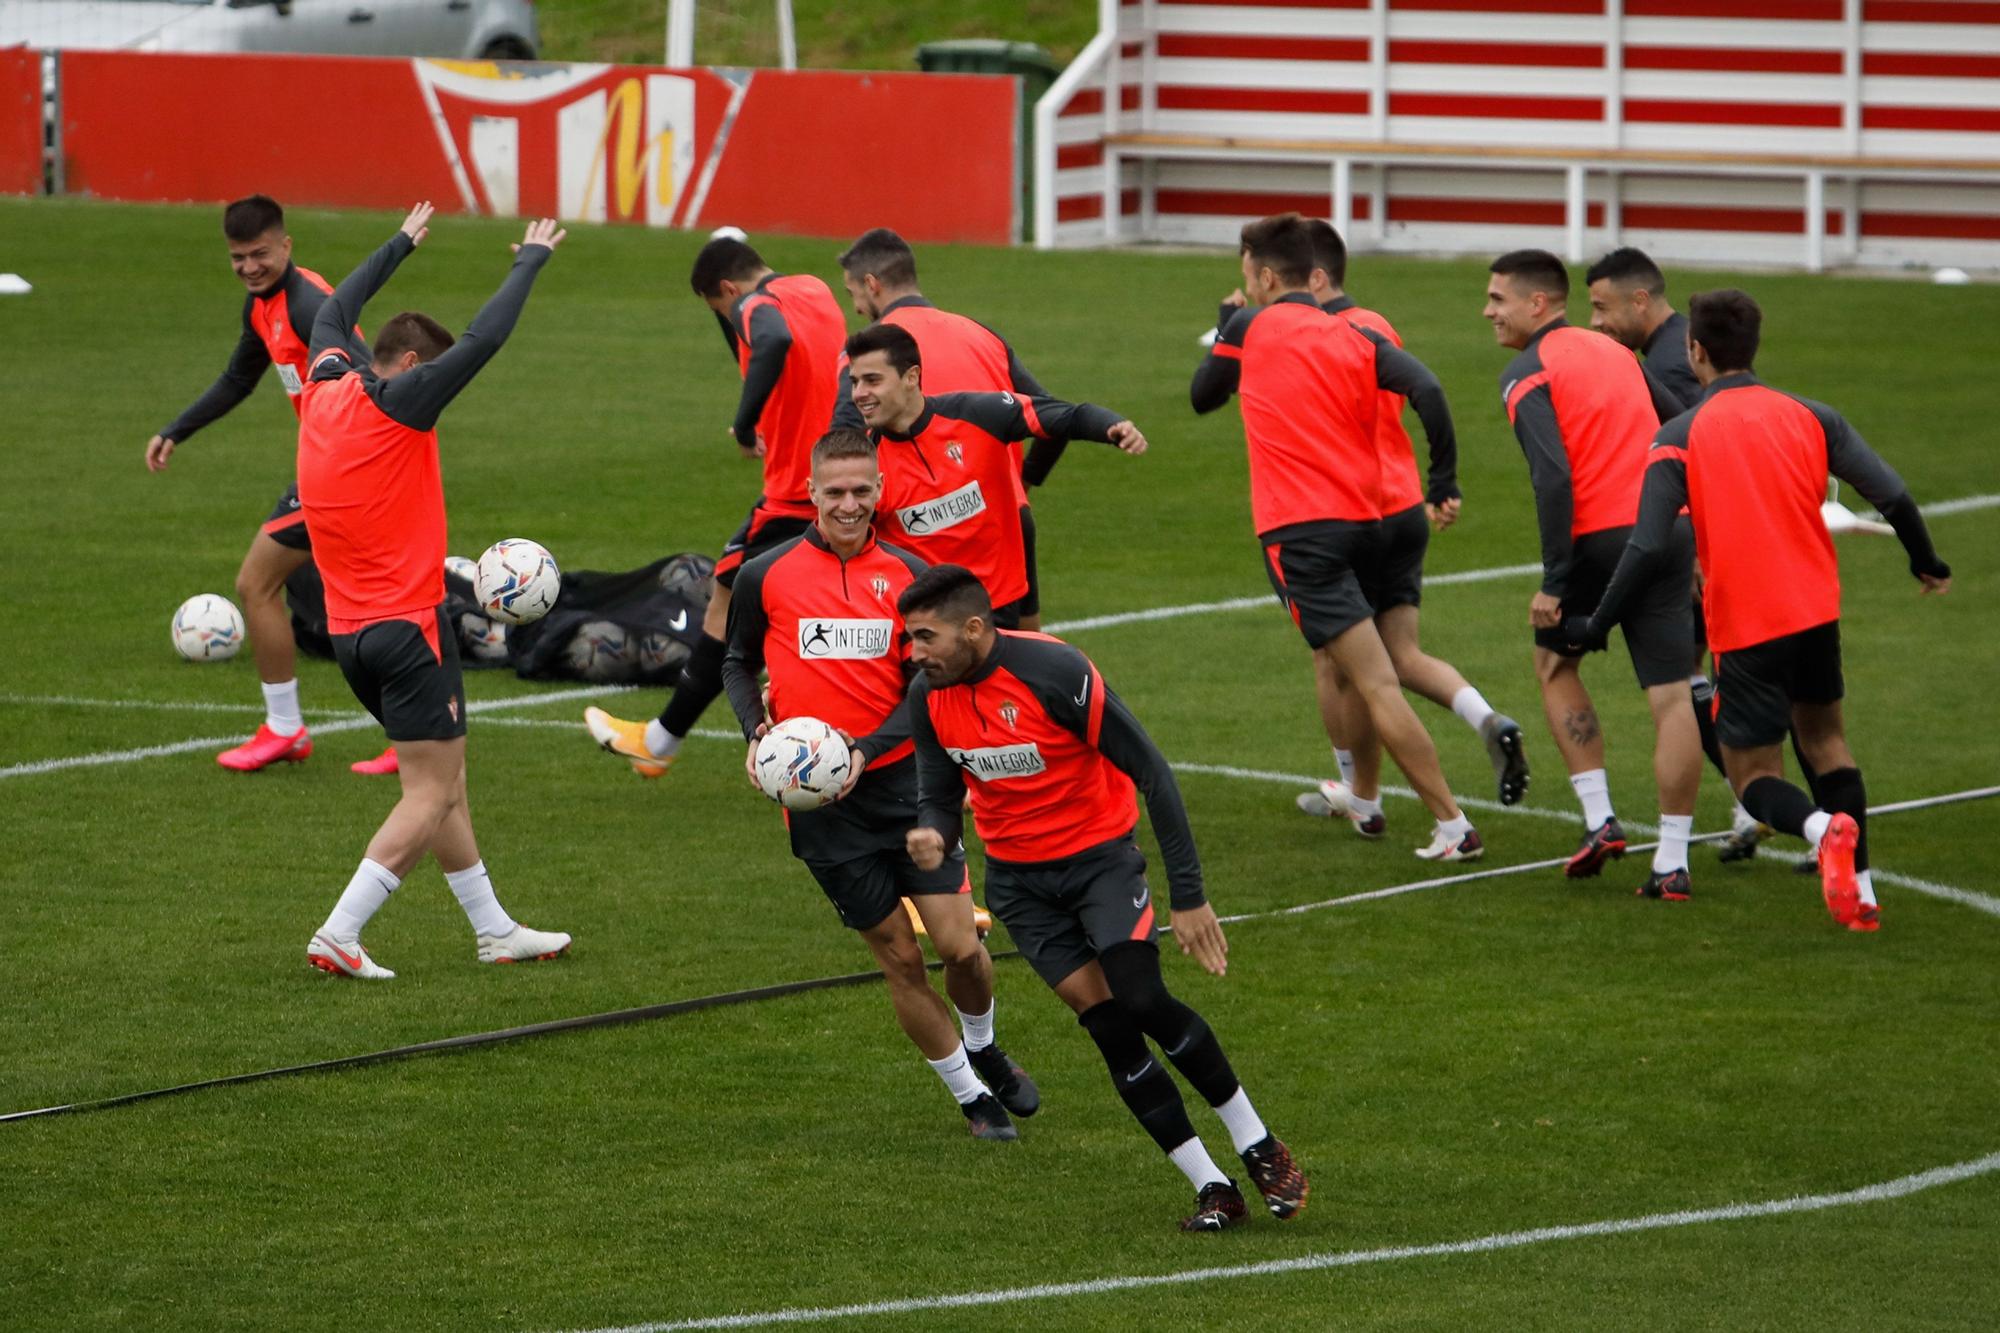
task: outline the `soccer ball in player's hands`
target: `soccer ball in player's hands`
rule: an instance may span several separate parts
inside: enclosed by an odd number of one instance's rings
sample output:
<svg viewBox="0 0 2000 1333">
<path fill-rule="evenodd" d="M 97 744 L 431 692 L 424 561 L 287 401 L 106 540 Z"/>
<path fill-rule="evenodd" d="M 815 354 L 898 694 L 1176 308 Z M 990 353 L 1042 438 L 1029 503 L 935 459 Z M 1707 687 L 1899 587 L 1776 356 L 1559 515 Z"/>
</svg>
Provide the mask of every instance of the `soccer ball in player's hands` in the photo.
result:
<svg viewBox="0 0 2000 1333">
<path fill-rule="evenodd" d="M 176 611 L 170 624 L 173 647 L 182 658 L 195 662 L 228 660 L 239 651 L 245 639 L 245 623 L 238 609 L 226 598 L 213 594 L 200 594 L 188 599 Z"/>
<path fill-rule="evenodd" d="M 797 716 L 778 723 L 767 730 L 756 743 L 752 765 L 757 784 L 767 797 L 793 810 L 813 810 L 838 799 L 848 785 L 851 772 L 850 744 L 840 732 L 817 719 Z"/>
<path fill-rule="evenodd" d="M 553 607 L 561 590 L 560 572 L 552 555 L 542 545 L 526 539 L 512 538 L 495 543 L 478 558 L 474 580 L 475 596 L 482 610 L 489 618 L 511 624 L 521 624 L 537 620 Z"/>
</svg>

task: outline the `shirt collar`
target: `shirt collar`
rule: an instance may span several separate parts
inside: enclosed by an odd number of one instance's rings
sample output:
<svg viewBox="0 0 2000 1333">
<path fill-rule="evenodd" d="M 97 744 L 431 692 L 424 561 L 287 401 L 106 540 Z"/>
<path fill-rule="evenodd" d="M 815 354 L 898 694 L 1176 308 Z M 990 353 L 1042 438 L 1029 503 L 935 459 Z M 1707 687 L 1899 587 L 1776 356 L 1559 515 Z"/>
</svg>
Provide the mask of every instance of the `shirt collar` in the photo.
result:
<svg viewBox="0 0 2000 1333">
<path fill-rule="evenodd" d="M 1556 329 L 1568 327 L 1568 323 L 1565 316 L 1559 315 L 1534 331 L 1522 350 L 1534 347 L 1545 335 Z"/>
<path fill-rule="evenodd" d="M 1670 313 L 1655 329 L 1644 342 L 1641 350 L 1650 360 L 1656 345 L 1671 334 L 1678 334 L 1681 341 L 1685 340 L 1685 319 L 1678 311 Z"/>
<path fill-rule="evenodd" d="M 1704 390 L 1700 401 L 1704 401 L 1718 393 L 1739 388 L 1761 386 L 1763 382 L 1752 371 L 1746 370 L 1727 373 L 1710 382 Z"/>
<path fill-rule="evenodd" d="M 815 521 L 808 525 L 804 538 L 808 544 L 821 551 L 840 559 Z M 853 557 L 844 558 L 843 563 L 863 555 L 876 544 L 877 539 L 874 526 L 871 522 L 866 540 Z"/>
<path fill-rule="evenodd" d="M 1353 298 L 1343 292 L 1340 296 L 1334 297 L 1322 305 L 1322 309 L 1330 314 L 1336 314 L 1346 310 L 1356 308 L 1358 304 Z"/>
<path fill-rule="evenodd" d="M 880 317 L 884 318 L 893 311 L 904 308 L 936 308 L 920 293 L 914 293 L 897 299 L 883 308 Z"/>
<path fill-rule="evenodd" d="M 877 439 L 886 439 L 899 442 L 907 442 L 921 436 L 929 427 L 935 415 L 931 397 L 926 395 L 919 414 L 905 431 L 882 430 L 874 432 Z"/>
</svg>

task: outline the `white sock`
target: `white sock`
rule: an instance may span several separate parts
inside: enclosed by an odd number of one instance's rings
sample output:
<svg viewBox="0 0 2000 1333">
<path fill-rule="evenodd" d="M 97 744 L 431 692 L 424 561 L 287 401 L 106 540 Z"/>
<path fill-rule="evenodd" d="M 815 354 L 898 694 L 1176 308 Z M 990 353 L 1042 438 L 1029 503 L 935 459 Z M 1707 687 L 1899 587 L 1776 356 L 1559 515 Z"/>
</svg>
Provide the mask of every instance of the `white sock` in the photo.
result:
<svg viewBox="0 0 2000 1333">
<path fill-rule="evenodd" d="M 1470 820 L 1462 814 L 1452 820 L 1442 820 L 1437 822 L 1437 829 L 1455 844 L 1463 839 L 1473 829 Z"/>
<path fill-rule="evenodd" d="M 1453 696 L 1451 710 L 1477 732 L 1496 713 L 1476 688 L 1468 685 Z"/>
<path fill-rule="evenodd" d="M 1193 1137 L 1168 1152 L 1169 1159 L 1183 1172 L 1198 1191 L 1210 1183 L 1228 1183 L 1229 1177 L 1219 1169 L 1198 1137 Z"/>
<path fill-rule="evenodd" d="M 648 722 L 644 738 L 647 749 L 657 758 L 666 758 L 674 756 L 680 747 L 683 738 L 674 735 L 656 718 Z"/>
<path fill-rule="evenodd" d="M 1693 827 L 1693 815 L 1669 815 L 1663 813 L 1660 817 L 1659 840 L 1652 859 L 1652 872 L 1661 874 L 1688 869 L 1688 849 Z"/>
<path fill-rule="evenodd" d="M 1758 822 L 1739 802 L 1734 803 L 1732 813 L 1732 829 L 1738 832 L 1746 832 L 1755 827 Z"/>
<path fill-rule="evenodd" d="M 304 724 L 299 704 L 298 683 L 296 678 L 277 684 L 265 682 L 261 686 L 267 709 L 265 724 L 272 732 L 282 736 L 293 736 L 303 729 Z"/>
<path fill-rule="evenodd" d="M 1865 906 L 1877 906 L 1872 880 L 1872 870 L 1857 871 L 1857 880 L 1860 902 Z"/>
<path fill-rule="evenodd" d="M 1353 795 L 1350 790 L 1349 805 L 1354 814 L 1363 820 L 1383 813 L 1379 798 L 1363 798 Z"/>
<path fill-rule="evenodd" d="M 993 1044 L 996 1004 L 990 1003 L 983 1015 L 969 1014 L 962 1010 L 957 1010 L 964 1035 L 964 1047 L 969 1052 L 981 1050 Z"/>
<path fill-rule="evenodd" d="M 1235 1151 L 1240 1154 L 1269 1136 L 1269 1132 L 1252 1106 L 1247 1094 L 1239 1085 L 1237 1092 L 1225 1102 L 1213 1108 L 1220 1117 L 1230 1134 Z"/>
<path fill-rule="evenodd" d="M 968 1104 L 987 1092 L 987 1087 L 970 1065 L 965 1047 L 962 1043 L 945 1059 L 927 1061 L 960 1105 Z"/>
<path fill-rule="evenodd" d="M 483 860 L 466 869 L 446 873 L 446 879 L 477 934 L 497 938 L 510 934 L 517 924 L 498 902 Z"/>
<path fill-rule="evenodd" d="M 1572 774 L 1569 781 L 1582 805 L 1587 829 L 1594 830 L 1613 817 L 1614 812 L 1608 788 L 1608 780 L 1605 769 L 1595 769 Z"/>
<path fill-rule="evenodd" d="M 368 921 L 400 884 L 400 879 L 385 867 L 364 857 L 321 929 L 321 933 L 343 941 L 356 940 Z"/>
<path fill-rule="evenodd" d="M 1831 815 L 1825 811 L 1815 809 L 1804 821 L 1803 836 L 1812 848 L 1816 851 L 1830 823 Z"/>
<path fill-rule="evenodd" d="M 1341 782 L 1351 790 L 1354 783 L 1355 765 L 1352 750 L 1335 748 L 1333 752 L 1336 760 Z"/>
</svg>

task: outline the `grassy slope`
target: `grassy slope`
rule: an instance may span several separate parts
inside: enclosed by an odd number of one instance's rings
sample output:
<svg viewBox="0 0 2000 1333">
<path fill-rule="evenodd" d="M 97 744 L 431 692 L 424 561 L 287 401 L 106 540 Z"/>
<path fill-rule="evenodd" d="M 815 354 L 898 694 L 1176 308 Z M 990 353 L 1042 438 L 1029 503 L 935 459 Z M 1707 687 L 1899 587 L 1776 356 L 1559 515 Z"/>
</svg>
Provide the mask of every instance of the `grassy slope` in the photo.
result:
<svg viewBox="0 0 2000 1333">
<path fill-rule="evenodd" d="M 1096 6 L 1084 0 L 910 0 L 892 5 L 854 5 L 825 0 L 795 0 L 796 40 L 800 67 L 898 70 L 914 68 L 915 49 L 926 42 L 959 38 L 996 38 L 1040 43 L 1050 50 L 1059 64 L 1066 63 L 1096 31 Z M 662 58 L 666 26 L 666 0 L 542 0 L 538 6 L 543 56 L 549 59 L 656 63 Z M 701 0 L 697 10 L 696 57 L 704 65 L 773 66 L 779 62 L 772 0 Z"/>
<path fill-rule="evenodd" d="M 0 1128 L 3 1306 L 35 1326 L 267 1326 L 351 1301 L 391 1326 L 574 1326 L 1277 1258 L 1842 1188 L 1988 1152 L 2000 1074 L 2000 922 L 1902 892 L 1875 940 L 1830 933 L 1812 895 L 1772 861 L 1725 873 L 1701 855 L 1691 909 L 1649 908 L 1624 896 L 1636 866 L 1584 887 L 1537 875 L 1233 930 L 1232 975 L 1217 982 L 1172 959 L 1169 977 L 1217 1026 L 1265 1114 L 1297 1147 L 1319 1186 L 1306 1220 L 1193 1245 L 1167 1230 L 1183 1191 L 1110 1096 L 1088 1044 L 1018 963 L 999 964 L 1003 1038 L 1042 1079 L 1049 1107 L 1014 1150 L 975 1148 L 868 988 L 372 1071 L 199 1096 L 98 1116 Z M 384 989 L 321 984 L 296 957 L 390 794 L 343 771 L 377 744 L 367 731 L 328 736 L 313 764 L 246 780 L 217 772 L 202 753 L 6 781 L 0 1110 L 864 966 L 734 771 L 735 745 L 701 742 L 667 783 L 642 787 L 566 726 L 474 728 L 473 803 L 503 896 L 525 920 L 576 932 L 577 956 L 557 967 L 483 972 L 436 872 L 419 870 L 369 933 L 399 980 Z M 10 261 L 38 290 L 8 307 L 11 487 L 0 493 L 0 550 L 19 579 L 5 693 L 237 705 L 256 698 L 250 662 L 186 668 L 166 652 L 166 613 L 189 592 L 227 589 L 247 531 L 286 478 L 290 413 L 270 388 L 148 477 L 140 446 L 221 364 L 235 306 L 206 213 L 42 202 L 0 204 Z M 755 485 L 721 437 L 735 391 L 707 316 L 680 289 L 691 237 L 581 228 L 547 274 L 515 339 L 444 429 L 455 550 L 522 531 L 575 567 L 618 568 L 720 539 Z M 2000 1208 L 1991 1178 L 1887 1206 L 1501 1254 L 1098 1297 L 998 1311 L 999 1326 L 1118 1327 L 1215 1316 L 1364 1324 L 1969 1325 L 2000 1296 L 1983 1256 Z M 1183 389 L 1226 259 L 955 250 L 924 254 L 932 294 L 1005 330 L 1055 391 L 1114 403 L 1146 426 L 1156 450 L 1137 463 L 1079 446 L 1038 504 L 1052 618 L 1258 593 L 1234 420 L 1189 418 Z M 2000 313 L 1994 291 L 1762 275 L 1742 279 L 1770 308 L 1768 375 L 1841 404 L 1926 499 L 2000 490 L 2000 463 L 1972 448 L 1989 413 L 1979 329 Z M 1892 542 L 1846 542 L 1852 723 L 1878 801 L 1992 782 L 1996 752 L 1981 730 L 1995 646 L 1989 599 L 2000 539 L 1973 515 L 1937 524 L 1961 583 L 1945 602 L 1918 602 Z M 1174 759 L 1311 773 L 1324 762 L 1296 637 L 1269 609 L 1079 634 Z M 1443 375 L 1461 422 L 1468 518 L 1433 548 L 1434 572 L 1532 560 L 1531 506 L 1491 379 L 1504 358 L 1477 319 L 1478 265 L 1361 259 L 1354 279 Z M 1249 912 L 1415 879 L 1416 806 L 1392 803 L 1393 837 L 1374 847 L 1292 814 L 1285 786 L 1192 775 L 1184 783 L 1219 904 Z M 1426 640 L 1527 721 L 1534 713 L 1522 625 L 1529 580 L 1433 589 Z M 251 716 L 0 703 L 0 764 L 233 732 Z M 462 324 L 503 271 L 509 224 L 452 220 L 384 297 Z M 1880 821 L 1874 837 L 1884 866 L 1991 892 L 1983 819 L 1949 810 Z M 1645 818 L 1650 792 L 1641 702 L 1615 660 L 1594 668 L 1622 811 Z M 336 275 L 394 224 L 383 216 L 299 215 L 300 257 Z M 1499 863 L 1560 854 L 1575 834 L 1563 819 L 1482 817 Z M 1485 791 L 1485 761 L 1464 729 L 1427 711 L 1460 790 Z M 1537 806 L 1568 809 L 1552 747 L 1531 723 Z M 330 663 L 303 666 L 307 708 L 350 707 Z M 770 242 L 781 267 L 828 272 L 831 241 Z M 533 692 L 488 673 L 475 698 Z M 570 723 L 575 703 L 512 715 Z M 1682 292 L 1723 275 L 1675 274 Z"/>
</svg>

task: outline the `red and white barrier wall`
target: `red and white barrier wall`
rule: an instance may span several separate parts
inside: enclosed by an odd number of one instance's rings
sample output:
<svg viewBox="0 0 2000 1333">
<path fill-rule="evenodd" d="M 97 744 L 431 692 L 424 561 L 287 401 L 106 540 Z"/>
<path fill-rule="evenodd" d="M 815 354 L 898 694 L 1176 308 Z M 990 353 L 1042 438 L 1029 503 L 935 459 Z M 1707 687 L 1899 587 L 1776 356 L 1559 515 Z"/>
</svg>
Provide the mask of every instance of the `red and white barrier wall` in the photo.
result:
<svg viewBox="0 0 2000 1333">
<path fill-rule="evenodd" d="M 194 55 L 75 51 L 58 56 L 57 181 L 64 192 L 123 201 L 220 201 L 258 190 L 302 206 L 398 208 L 419 197 L 467 212 L 688 227 L 734 224 L 748 229 L 844 237 L 884 224 L 917 241 L 1006 243 L 1018 237 L 1017 81 L 1011 77 L 715 70 L 596 65 L 510 64 L 306 56 Z M 0 191 L 35 192 L 41 181 L 40 55 L 0 51 Z M 15 65 L 23 60 L 31 73 L 32 140 L 16 144 Z M 853 145 L 892 132 L 898 159 L 857 170 Z"/>
<path fill-rule="evenodd" d="M 1106 138 L 1135 134 L 1358 143 L 1418 150 L 1386 163 L 1354 160 L 1350 222 L 1356 243 L 1391 249 L 1495 250 L 1526 243 L 1561 249 L 1567 210 L 1563 165 L 1469 163 L 1470 152 L 1540 150 L 1827 159 L 1818 194 L 1832 262 L 2000 264 L 2000 4 L 1973 0 L 1201 0 L 1103 0 L 1100 34 L 1036 109 L 1046 133 L 1038 144 L 1038 244 L 1095 244 L 1130 238 L 1230 243 L 1242 222 L 1277 209 L 1329 214 L 1328 163 L 1242 152 L 1206 159 L 1188 150 L 1115 160 Z M 1590 168 L 1584 227 L 1592 251 L 1627 242 L 1682 259 L 1798 263 L 1809 195 L 1805 174 L 1740 174 L 1721 161 L 1691 160 L 1670 171 Z M 1456 148 L 1457 161 L 1426 164 L 1424 156 Z"/>
</svg>

